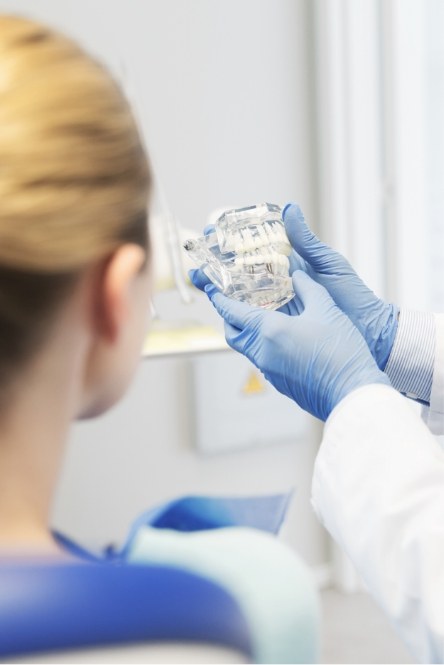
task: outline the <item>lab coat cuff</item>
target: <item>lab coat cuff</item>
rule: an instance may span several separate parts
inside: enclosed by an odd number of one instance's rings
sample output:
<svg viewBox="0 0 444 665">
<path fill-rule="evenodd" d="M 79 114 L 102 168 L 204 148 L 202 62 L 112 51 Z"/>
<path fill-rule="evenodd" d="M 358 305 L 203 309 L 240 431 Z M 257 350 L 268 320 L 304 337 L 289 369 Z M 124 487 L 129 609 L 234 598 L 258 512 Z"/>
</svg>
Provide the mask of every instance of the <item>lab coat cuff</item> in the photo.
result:
<svg viewBox="0 0 444 665">
<path fill-rule="evenodd" d="M 384 383 L 374 383 L 361 386 L 349 393 L 345 398 L 340 401 L 332 411 L 325 423 L 324 430 L 324 439 L 329 429 L 344 410 L 348 411 L 350 409 L 350 405 L 358 402 L 365 405 L 369 403 L 369 400 L 377 399 L 385 393 L 391 395 L 395 395 L 396 393 L 392 387 Z"/>
<path fill-rule="evenodd" d="M 424 402 L 429 403 L 431 394 L 434 368 L 436 331 L 435 330 L 435 319 L 433 313 L 407 310 L 401 310 L 396 337 L 386 366 L 385 371 L 395 389 L 410 398 Z"/>
</svg>

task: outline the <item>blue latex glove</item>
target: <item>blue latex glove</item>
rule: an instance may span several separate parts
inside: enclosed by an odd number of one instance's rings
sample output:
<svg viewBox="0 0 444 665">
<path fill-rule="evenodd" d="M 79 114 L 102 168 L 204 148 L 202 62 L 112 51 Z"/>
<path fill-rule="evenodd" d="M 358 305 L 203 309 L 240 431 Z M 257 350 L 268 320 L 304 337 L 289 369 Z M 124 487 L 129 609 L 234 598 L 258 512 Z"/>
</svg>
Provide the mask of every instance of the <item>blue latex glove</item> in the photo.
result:
<svg viewBox="0 0 444 665">
<path fill-rule="evenodd" d="M 397 331 L 398 317 L 398 309 L 395 305 L 387 303 L 377 297 L 362 281 L 345 258 L 318 239 L 306 224 L 300 206 L 289 203 L 283 210 L 283 217 L 288 237 L 298 257 L 305 260 L 305 270 L 313 279 L 326 288 L 336 303 L 360 331 L 380 369 L 384 369 L 390 354 Z"/>
<path fill-rule="evenodd" d="M 214 285 L 205 285 L 205 291 L 218 312 L 224 318 L 226 340 L 231 347 L 249 358 L 277 390 L 294 400 L 304 409 L 322 420 L 326 420 L 333 409 L 347 394 L 359 387 L 373 383 L 391 384 L 383 372 L 379 370 L 361 334 L 334 302 L 326 290 L 302 271 L 297 271 L 292 274 L 296 298 L 292 301 L 299 313 L 293 316 L 280 312 L 268 311 L 228 298 L 219 292 Z"/>
<path fill-rule="evenodd" d="M 297 269 L 304 270 L 313 279 L 326 288 L 336 303 L 355 325 L 363 336 L 372 354 L 380 369 L 384 369 L 389 357 L 397 331 L 399 309 L 395 305 L 387 303 L 380 299 L 366 286 L 343 256 L 320 241 L 306 225 L 303 214 L 298 205 L 288 204 L 282 212 L 288 237 L 295 251 L 290 258 L 290 268 L 291 272 Z M 190 279 L 196 287 L 202 290 L 211 282 L 201 270 L 192 270 L 190 274 Z M 298 313 L 296 303 L 292 300 L 278 311 L 293 315 Z"/>
</svg>

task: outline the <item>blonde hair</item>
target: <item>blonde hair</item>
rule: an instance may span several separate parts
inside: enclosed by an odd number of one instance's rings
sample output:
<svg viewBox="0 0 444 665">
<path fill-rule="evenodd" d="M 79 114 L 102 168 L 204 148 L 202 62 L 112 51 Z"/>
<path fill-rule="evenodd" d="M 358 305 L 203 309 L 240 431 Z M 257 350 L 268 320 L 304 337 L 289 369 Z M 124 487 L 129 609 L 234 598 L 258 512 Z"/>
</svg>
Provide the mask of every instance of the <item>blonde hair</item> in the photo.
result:
<svg viewBox="0 0 444 665">
<path fill-rule="evenodd" d="M 105 69 L 71 40 L 48 27 L 27 19 L 11 16 L 0 16 L 0 382 L 8 361 L 21 362 L 35 345 L 39 329 L 85 266 L 109 254 L 124 242 L 136 242 L 148 251 L 147 202 L 150 185 L 149 169 L 138 131 L 128 104 L 116 83 Z"/>
</svg>

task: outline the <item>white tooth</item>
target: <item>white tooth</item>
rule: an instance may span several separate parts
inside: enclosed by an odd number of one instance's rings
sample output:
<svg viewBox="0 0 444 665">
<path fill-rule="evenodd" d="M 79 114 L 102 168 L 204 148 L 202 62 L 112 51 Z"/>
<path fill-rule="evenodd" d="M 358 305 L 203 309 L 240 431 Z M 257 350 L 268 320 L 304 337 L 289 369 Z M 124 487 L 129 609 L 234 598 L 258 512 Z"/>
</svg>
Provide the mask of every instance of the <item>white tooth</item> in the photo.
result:
<svg viewBox="0 0 444 665">
<path fill-rule="evenodd" d="M 287 238 L 285 230 L 282 224 L 278 223 L 278 231 L 280 239 L 284 242 L 287 242 Z"/>
<path fill-rule="evenodd" d="M 279 257 L 279 255 L 278 255 L 274 257 L 273 262 L 273 273 L 277 275 L 279 275 L 282 269 Z"/>
<path fill-rule="evenodd" d="M 286 274 L 287 270 L 287 265 L 288 261 L 284 255 L 279 255 L 279 274 L 284 275 Z"/>
<path fill-rule="evenodd" d="M 243 269 L 244 265 L 244 254 L 239 254 L 241 255 L 236 256 L 235 261 L 235 266 L 240 269 Z"/>
<path fill-rule="evenodd" d="M 251 251 L 254 249 L 255 245 L 254 239 L 251 230 L 247 228 L 244 228 L 242 232 L 243 237 L 244 241 L 244 245 L 245 251 Z"/>
<path fill-rule="evenodd" d="M 275 245 L 281 242 L 281 239 L 279 234 L 279 230 L 276 222 L 273 225 L 273 238 L 272 243 Z"/>
<path fill-rule="evenodd" d="M 261 225 L 263 226 L 258 227 L 259 234 L 261 242 L 261 247 L 269 244 L 269 238 L 267 234 L 266 225 Z"/>
<path fill-rule="evenodd" d="M 254 243 L 255 249 L 257 249 L 261 248 L 263 244 L 260 232 L 260 227 L 256 227 L 256 233 L 254 236 Z"/>
<path fill-rule="evenodd" d="M 276 268 L 277 271 L 279 264 L 279 255 L 275 252 L 273 252 L 270 257 L 269 261 L 271 264 L 273 268 L 273 272 Z"/>
</svg>

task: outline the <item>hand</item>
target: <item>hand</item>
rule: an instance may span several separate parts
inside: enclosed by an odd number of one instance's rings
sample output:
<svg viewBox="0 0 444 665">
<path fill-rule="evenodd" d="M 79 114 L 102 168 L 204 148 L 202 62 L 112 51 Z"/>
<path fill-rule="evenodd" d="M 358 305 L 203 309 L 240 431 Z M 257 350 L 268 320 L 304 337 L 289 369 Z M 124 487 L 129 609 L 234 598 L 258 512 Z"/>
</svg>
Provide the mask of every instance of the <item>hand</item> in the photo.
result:
<svg viewBox="0 0 444 665">
<path fill-rule="evenodd" d="M 344 257 L 319 240 L 307 226 L 301 209 L 297 205 L 288 204 L 282 212 L 288 238 L 298 256 L 305 261 L 305 271 L 317 282 L 325 287 L 337 305 L 350 319 L 362 334 L 379 368 L 384 369 L 390 354 L 397 331 L 398 309 L 395 305 L 387 303 L 380 299 L 364 284 Z"/>
<path fill-rule="evenodd" d="M 326 420 L 333 409 L 347 394 L 361 386 L 373 383 L 390 384 L 389 379 L 378 368 L 361 334 L 334 302 L 326 290 L 302 271 L 296 271 L 292 278 L 296 296 L 293 302 L 299 311 L 294 317 L 282 312 L 268 311 L 228 298 L 220 293 L 213 285 L 205 285 L 205 291 L 218 312 L 225 319 L 225 335 L 229 345 L 250 359 L 277 390 L 294 400 L 304 409 L 322 420 Z"/>
</svg>

